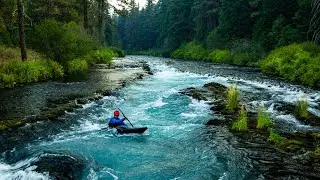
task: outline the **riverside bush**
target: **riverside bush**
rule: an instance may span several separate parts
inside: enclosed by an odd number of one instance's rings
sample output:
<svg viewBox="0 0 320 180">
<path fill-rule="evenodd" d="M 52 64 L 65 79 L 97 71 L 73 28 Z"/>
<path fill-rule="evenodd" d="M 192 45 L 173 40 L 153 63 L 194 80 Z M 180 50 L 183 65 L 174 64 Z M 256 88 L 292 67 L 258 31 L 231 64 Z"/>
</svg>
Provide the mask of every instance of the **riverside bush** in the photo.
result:
<svg viewBox="0 0 320 180">
<path fill-rule="evenodd" d="M 206 49 L 200 44 L 196 42 L 193 41 L 181 46 L 181 47 L 174 51 L 171 55 L 173 58 L 182 59 L 188 59 L 199 60 L 203 60 L 207 59 L 208 53 Z"/>
<path fill-rule="evenodd" d="M 72 75 L 81 74 L 87 72 L 88 69 L 88 65 L 86 60 L 79 58 L 68 62 L 67 68 L 68 70 L 67 69 L 68 74 Z"/>
<path fill-rule="evenodd" d="M 228 88 L 227 93 L 227 103 L 226 107 L 229 111 L 234 112 L 239 106 L 240 97 L 240 93 L 236 86 L 237 85 L 232 85 L 232 86 Z"/>
<path fill-rule="evenodd" d="M 230 63 L 230 54 L 231 54 L 229 50 L 221 50 L 217 49 L 219 50 L 214 50 L 213 52 L 208 55 L 208 59 L 211 61 L 215 63 Z"/>
<path fill-rule="evenodd" d="M 233 130 L 240 131 L 247 131 L 248 129 L 247 123 L 248 119 L 247 116 L 247 112 L 244 106 L 242 106 L 240 112 L 239 116 L 237 120 L 238 121 L 233 122 L 232 127 Z"/>
<path fill-rule="evenodd" d="M 296 103 L 296 113 L 299 118 L 302 118 L 307 119 L 309 117 L 308 106 L 308 101 L 306 96 L 304 95 L 301 97 L 300 97 Z"/>
<path fill-rule="evenodd" d="M 56 62 L 55 62 L 51 60 L 31 60 L 27 61 L 14 61 L 3 63 L 0 64 L 0 88 L 8 87 L 12 87 L 25 83 L 30 83 L 35 82 L 42 81 L 54 78 L 59 78 L 63 76 L 63 67 Z"/>
<path fill-rule="evenodd" d="M 48 57 L 56 61 L 65 66 L 72 60 L 86 55 L 93 50 L 97 49 L 98 47 L 95 41 L 81 29 L 79 25 L 74 22 L 70 22 L 66 24 L 61 23 L 54 20 L 46 20 L 38 25 L 37 24 L 35 28 L 33 37 L 31 41 L 31 46 L 35 49 L 44 54 Z"/>
<path fill-rule="evenodd" d="M 272 122 L 270 118 L 263 105 L 260 105 L 259 107 L 257 121 L 257 127 L 258 129 L 267 128 L 271 126 L 272 124 Z"/>
<path fill-rule="evenodd" d="M 239 65 L 252 66 L 256 66 L 259 61 L 263 59 L 265 53 L 263 48 L 262 48 L 260 44 L 254 42 L 246 39 L 242 39 L 234 41 L 233 41 L 231 46 L 230 47 L 231 55 L 232 59 L 231 64 Z"/>
<path fill-rule="evenodd" d="M 292 82 L 297 82 L 309 86 L 319 86 L 320 82 L 320 47 L 311 43 L 307 43 L 297 44 L 293 44 L 275 49 L 262 61 L 260 65 L 263 72 L 270 75 L 283 77 L 288 80 Z"/>
<path fill-rule="evenodd" d="M 126 56 L 126 52 L 117 47 L 110 47 L 110 49 L 114 52 L 117 57 L 125 57 Z"/>
<path fill-rule="evenodd" d="M 94 51 L 93 51 L 86 56 L 85 58 L 88 64 L 88 65 L 92 66 L 91 65 L 98 63 L 110 64 L 112 60 L 112 58 L 117 56 L 117 55 L 113 50 L 106 48 L 105 49 L 101 49 Z"/>
</svg>

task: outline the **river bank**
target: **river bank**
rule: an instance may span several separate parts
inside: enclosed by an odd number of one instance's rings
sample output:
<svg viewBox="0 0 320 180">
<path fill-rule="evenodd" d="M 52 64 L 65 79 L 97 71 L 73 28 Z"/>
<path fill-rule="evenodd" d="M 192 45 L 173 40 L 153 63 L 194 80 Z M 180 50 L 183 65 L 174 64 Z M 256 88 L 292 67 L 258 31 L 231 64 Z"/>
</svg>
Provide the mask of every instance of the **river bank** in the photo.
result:
<svg viewBox="0 0 320 180">
<path fill-rule="evenodd" d="M 72 122 L 57 119 L 63 115 L 74 111 L 74 109 L 81 108 L 90 102 L 98 100 L 117 91 L 117 89 L 124 87 L 137 79 L 142 79 L 151 72 L 145 62 L 138 62 L 130 58 L 124 61 L 120 58 L 113 60 L 112 65 L 101 64 L 97 64 L 91 68 L 87 74 L 77 78 L 64 81 L 54 81 L 34 84 L 12 89 L 0 89 L 0 102 L 1 100 L 0 110 L 1 114 L 0 119 L 0 144 L 2 144 L 0 152 L 15 145 L 17 141 L 22 142 L 26 139 L 36 138 L 44 134 L 51 134 L 57 131 L 64 126 L 68 127 Z M 51 127 L 49 131 L 46 127 Z"/>
</svg>

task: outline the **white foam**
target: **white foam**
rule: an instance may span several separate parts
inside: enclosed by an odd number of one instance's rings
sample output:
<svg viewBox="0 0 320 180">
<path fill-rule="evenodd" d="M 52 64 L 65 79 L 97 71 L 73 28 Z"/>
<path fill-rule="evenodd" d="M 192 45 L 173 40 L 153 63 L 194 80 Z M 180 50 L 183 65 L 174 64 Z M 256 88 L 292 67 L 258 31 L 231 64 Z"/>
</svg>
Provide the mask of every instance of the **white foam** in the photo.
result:
<svg viewBox="0 0 320 180">
<path fill-rule="evenodd" d="M 161 107 L 167 104 L 169 104 L 164 102 L 163 103 L 162 98 L 160 98 L 155 102 L 153 103 L 152 107 Z"/>
<path fill-rule="evenodd" d="M 186 117 L 197 117 L 198 115 L 194 113 L 181 113 L 181 116 Z"/>
<path fill-rule="evenodd" d="M 48 173 L 41 173 L 35 172 L 36 166 L 30 166 L 31 163 L 37 160 L 37 158 L 32 158 L 30 159 L 18 162 L 12 165 L 10 165 L 3 163 L 0 162 L 0 180 L 18 180 L 16 179 L 23 180 L 49 180 L 50 178 Z"/>
</svg>

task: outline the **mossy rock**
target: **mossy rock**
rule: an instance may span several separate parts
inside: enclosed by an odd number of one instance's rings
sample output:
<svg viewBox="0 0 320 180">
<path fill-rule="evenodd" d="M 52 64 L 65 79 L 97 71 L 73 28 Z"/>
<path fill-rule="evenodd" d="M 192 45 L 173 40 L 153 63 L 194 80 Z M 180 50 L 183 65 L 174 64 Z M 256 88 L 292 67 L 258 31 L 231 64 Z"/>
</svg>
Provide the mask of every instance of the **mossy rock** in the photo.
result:
<svg viewBox="0 0 320 180">
<path fill-rule="evenodd" d="M 0 131 L 2 131 L 6 130 L 10 128 L 17 128 L 22 126 L 25 125 L 25 122 L 24 122 L 17 120 L 4 120 L 6 121 L 1 121 L 0 124 Z"/>
</svg>

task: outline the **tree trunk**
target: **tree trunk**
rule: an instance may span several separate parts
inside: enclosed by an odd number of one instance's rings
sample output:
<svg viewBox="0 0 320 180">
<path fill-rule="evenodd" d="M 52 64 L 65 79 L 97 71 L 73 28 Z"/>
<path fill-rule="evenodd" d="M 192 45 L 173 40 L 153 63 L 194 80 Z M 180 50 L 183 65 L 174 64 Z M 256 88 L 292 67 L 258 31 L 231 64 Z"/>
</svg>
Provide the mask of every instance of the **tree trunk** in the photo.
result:
<svg viewBox="0 0 320 180">
<path fill-rule="evenodd" d="M 17 2 L 18 10 L 18 17 L 19 29 L 20 45 L 21 53 L 21 57 L 22 61 L 28 60 L 27 59 L 27 55 L 25 41 L 24 26 L 24 22 L 23 9 L 22 0 L 17 0 L 18 4 Z"/>
<path fill-rule="evenodd" d="M 99 9 L 98 22 L 98 40 L 101 42 L 102 46 L 104 43 L 102 34 L 103 22 L 104 6 L 105 6 L 104 1 L 105 0 L 99 0 L 98 9 Z"/>
<path fill-rule="evenodd" d="M 83 0 L 83 9 L 84 23 L 84 27 L 87 31 L 88 29 L 88 2 L 87 1 L 89 0 Z"/>
</svg>

